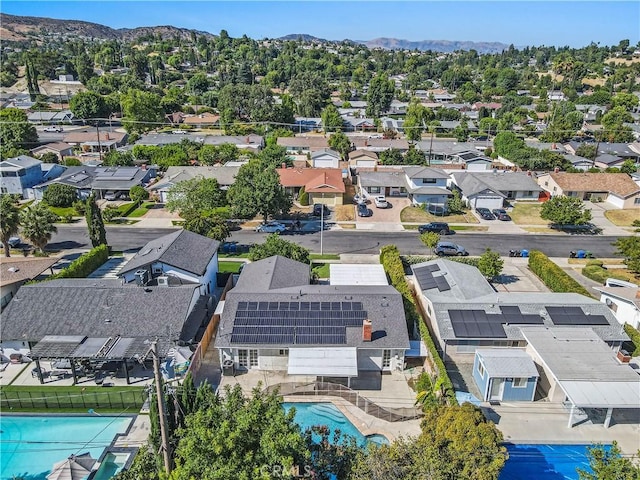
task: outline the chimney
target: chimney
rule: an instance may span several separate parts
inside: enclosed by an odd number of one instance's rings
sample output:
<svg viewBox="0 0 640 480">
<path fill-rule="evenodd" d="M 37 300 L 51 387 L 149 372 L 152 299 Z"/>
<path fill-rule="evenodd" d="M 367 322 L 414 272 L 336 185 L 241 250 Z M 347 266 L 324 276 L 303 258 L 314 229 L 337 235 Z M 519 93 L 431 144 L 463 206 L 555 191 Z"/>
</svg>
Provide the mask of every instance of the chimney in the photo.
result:
<svg viewBox="0 0 640 480">
<path fill-rule="evenodd" d="M 368 342 L 372 341 L 372 325 L 371 320 L 367 319 L 363 320 L 363 341 Z"/>
<path fill-rule="evenodd" d="M 281 167 L 282 169 L 286 169 L 286 163 L 282 162 L 284 163 L 281 163 Z"/>
<path fill-rule="evenodd" d="M 141 170 L 146 171 L 147 169 L 147 164 L 142 164 L 141 166 Z"/>
<path fill-rule="evenodd" d="M 622 363 L 629 363 L 632 357 L 631 356 L 626 350 L 619 350 L 617 353 L 617 359 Z"/>
<path fill-rule="evenodd" d="M 554 169 L 554 173 L 559 173 L 560 170 L 559 167 L 555 167 Z"/>
<path fill-rule="evenodd" d="M 527 176 L 531 177 L 532 175 L 532 171 L 530 170 L 527 171 Z"/>
</svg>

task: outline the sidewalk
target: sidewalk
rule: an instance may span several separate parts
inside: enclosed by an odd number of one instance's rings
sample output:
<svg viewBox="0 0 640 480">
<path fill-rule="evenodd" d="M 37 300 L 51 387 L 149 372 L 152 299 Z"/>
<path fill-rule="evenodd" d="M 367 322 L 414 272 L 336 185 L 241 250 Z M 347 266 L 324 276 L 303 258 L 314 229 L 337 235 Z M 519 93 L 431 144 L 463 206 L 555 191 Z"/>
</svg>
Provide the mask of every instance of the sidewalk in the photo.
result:
<svg viewBox="0 0 640 480">
<path fill-rule="evenodd" d="M 569 258 L 564 258 L 556 257 L 550 259 L 555 263 L 587 290 L 592 295 L 596 298 L 600 298 L 600 292 L 596 291 L 594 287 L 602 287 L 603 285 L 586 277 L 581 274 L 581 270 L 586 265 L 580 264 L 569 264 Z"/>
</svg>

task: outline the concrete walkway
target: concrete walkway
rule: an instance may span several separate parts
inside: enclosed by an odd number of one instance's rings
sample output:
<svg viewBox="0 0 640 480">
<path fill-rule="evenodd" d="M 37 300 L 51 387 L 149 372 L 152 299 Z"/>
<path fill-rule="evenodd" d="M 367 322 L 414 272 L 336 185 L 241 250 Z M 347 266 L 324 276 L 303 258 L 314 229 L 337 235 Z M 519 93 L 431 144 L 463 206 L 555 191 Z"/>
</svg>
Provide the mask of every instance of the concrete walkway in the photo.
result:
<svg viewBox="0 0 640 480">
<path fill-rule="evenodd" d="M 592 219 L 591 223 L 602 229 L 602 235 L 621 236 L 629 235 L 629 231 L 617 226 L 607 219 L 605 215 L 606 211 L 615 208 L 605 202 L 601 203 L 593 203 L 585 200 L 584 204 L 586 209 L 591 209 Z"/>
<path fill-rule="evenodd" d="M 550 259 L 559 266 L 569 275 L 581 285 L 592 295 L 596 298 L 600 298 L 600 292 L 596 291 L 594 287 L 602 287 L 603 285 L 584 276 L 581 272 L 585 265 L 583 264 L 570 264 L 568 258 L 562 258 L 556 257 Z"/>
</svg>

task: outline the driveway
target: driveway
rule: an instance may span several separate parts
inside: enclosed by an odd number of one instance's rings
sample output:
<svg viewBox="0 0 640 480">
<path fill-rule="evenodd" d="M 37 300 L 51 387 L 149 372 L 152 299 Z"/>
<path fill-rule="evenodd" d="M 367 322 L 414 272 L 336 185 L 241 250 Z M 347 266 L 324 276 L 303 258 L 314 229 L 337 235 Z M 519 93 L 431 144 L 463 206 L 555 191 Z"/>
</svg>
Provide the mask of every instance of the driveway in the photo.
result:
<svg viewBox="0 0 640 480">
<path fill-rule="evenodd" d="M 591 209 L 592 219 L 591 223 L 602 229 L 602 234 L 607 235 L 616 235 L 625 236 L 629 234 L 629 232 L 622 228 L 615 225 L 605 217 L 605 211 L 616 208 L 607 202 L 595 203 L 588 201 L 584 201 L 585 209 Z"/>
<path fill-rule="evenodd" d="M 403 197 L 386 197 L 389 206 L 385 209 L 377 208 L 372 200 L 367 205 L 374 214 L 370 217 L 358 217 L 356 211 L 356 229 L 383 231 L 403 231 L 400 215 L 404 208 L 411 205 L 411 201 L 407 198 Z M 356 208 L 354 204 L 354 209 Z"/>
</svg>

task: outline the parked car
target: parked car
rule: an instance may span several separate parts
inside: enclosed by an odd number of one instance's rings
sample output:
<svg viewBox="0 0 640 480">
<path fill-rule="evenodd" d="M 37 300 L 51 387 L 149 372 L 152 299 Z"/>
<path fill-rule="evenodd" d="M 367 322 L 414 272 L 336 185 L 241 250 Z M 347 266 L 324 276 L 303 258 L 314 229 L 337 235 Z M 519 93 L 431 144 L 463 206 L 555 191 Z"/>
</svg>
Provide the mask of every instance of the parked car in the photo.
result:
<svg viewBox="0 0 640 480">
<path fill-rule="evenodd" d="M 511 221 L 511 217 L 507 214 L 506 210 L 502 209 L 493 209 L 492 212 L 498 220 L 505 221 Z"/>
<path fill-rule="evenodd" d="M 477 209 L 476 207 L 476 212 L 480 215 L 482 219 L 487 220 L 495 220 L 495 217 L 488 208 L 478 207 Z"/>
<path fill-rule="evenodd" d="M 367 201 L 365 196 L 361 193 L 354 195 L 353 200 L 353 201 L 355 204 L 366 203 Z"/>
<path fill-rule="evenodd" d="M 376 207 L 379 208 L 388 208 L 389 205 L 384 195 L 381 195 L 374 197 L 374 202 Z"/>
<path fill-rule="evenodd" d="M 454 243 L 448 242 L 440 242 L 436 245 L 435 252 L 438 256 L 467 256 L 468 252 L 460 245 Z"/>
<path fill-rule="evenodd" d="M 280 222 L 272 221 L 273 222 L 264 223 L 256 227 L 256 232 L 269 233 L 281 233 L 286 230 L 286 226 Z"/>
<path fill-rule="evenodd" d="M 9 237 L 8 243 L 10 247 L 14 248 L 18 247 L 21 243 L 21 239 L 18 237 L 13 236 L 15 237 Z"/>
<path fill-rule="evenodd" d="M 108 201 L 115 201 L 117 197 L 116 194 L 116 192 L 112 191 L 107 191 L 104 196 L 104 199 Z"/>
<path fill-rule="evenodd" d="M 357 213 L 359 217 L 369 217 L 373 215 L 373 211 L 366 206 L 366 204 L 362 203 L 357 205 Z"/>
<path fill-rule="evenodd" d="M 448 223 L 442 222 L 432 222 L 427 224 L 421 225 L 417 228 L 420 234 L 427 232 L 434 232 L 438 233 L 442 235 L 448 235 L 454 233 L 449 227 Z"/>
<path fill-rule="evenodd" d="M 572 234 L 598 234 L 602 233 L 602 229 L 590 223 L 577 225 L 561 224 L 552 224 L 549 228 Z"/>
<path fill-rule="evenodd" d="M 311 212 L 313 216 L 328 216 L 330 213 L 330 211 L 326 205 L 322 204 L 314 204 L 313 207 L 312 212 Z"/>
<path fill-rule="evenodd" d="M 44 128 L 44 132 L 54 132 L 58 133 L 63 132 L 63 127 L 57 126 L 49 126 Z"/>
</svg>

